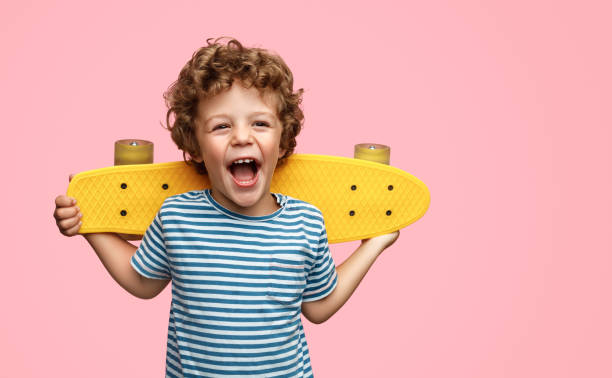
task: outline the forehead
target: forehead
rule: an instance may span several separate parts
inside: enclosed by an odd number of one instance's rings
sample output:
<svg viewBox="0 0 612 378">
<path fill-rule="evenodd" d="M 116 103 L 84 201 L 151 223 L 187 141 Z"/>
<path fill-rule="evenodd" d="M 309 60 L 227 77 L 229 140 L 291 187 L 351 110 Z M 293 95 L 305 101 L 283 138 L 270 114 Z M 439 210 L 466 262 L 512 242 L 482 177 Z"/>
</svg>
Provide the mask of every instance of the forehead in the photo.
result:
<svg viewBox="0 0 612 378">
<path fill-rule="evenodd" d="M 219 113 L 240 115 L 240 113 L 249 113 L 262 112 L 271 113 L 276 116 L 278 115 L 278 106 L 279 100 L 276 91 L 268 90 L 261 91 L 254 87 L 246 88 L 239 82 L 234 82 L 230 88 L 219 93 L 213 96 L 200 98 L 197 109 L 198 118 L 204 120 Z"/>
</svg>

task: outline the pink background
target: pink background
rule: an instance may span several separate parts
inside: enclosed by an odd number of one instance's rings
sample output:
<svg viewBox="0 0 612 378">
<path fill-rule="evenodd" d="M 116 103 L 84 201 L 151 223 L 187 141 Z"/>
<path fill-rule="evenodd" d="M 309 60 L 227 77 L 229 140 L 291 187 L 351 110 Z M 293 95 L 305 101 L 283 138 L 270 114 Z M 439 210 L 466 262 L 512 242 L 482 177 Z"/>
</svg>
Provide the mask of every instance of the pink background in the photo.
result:
<svg viewBox="0 0 612 378">
<path fill-rule="evenodd" d="M 83 239 L 61 237 L 52 218 L 54 197 L 66 191 L 68 173 L 112 165 L 113 142 L 124 137 L 154 140 L 157 163 L 181 158 L 160 122 L 166 114 L 161 95 L 196 48 L 208 37 L 232 35 L 248 46 L 264 47 L 278 52 L 294 71 L 297 87 L 304 87 L 305 128 L 298 141 L 298 152 L 351 156 L 354 143 L 374 142 L 392 145 L 392 164 L 419 177 L 431 188 L 432 204 L 424 219 L 403 230 L 397 243 L 380 257 L 348 303 L 329 321 L 319 326 L 304 321 L 316 377 L 612 377 L 612 267 L 612 186 L 611 45 L 610 6 L 608 2 L 537 2 L 435 1 L 407 5 L 381 0 L 374 2 L 328 2 L 246 1 L 237 3 L 182 1 L 167 5 L 139 2 L 21 2 L 0 5 L 0 91 L 4 131 L 2 146 L 3 247 L 0 325 L 1 377 L 104 377 L 115 376 L 148 377 L 163 376 L 170 289 L 148 302 L 132 297 L 115 283 Z M 337 265 L 357 247 L 356 242 L 331 247 Z"/>
</svg>

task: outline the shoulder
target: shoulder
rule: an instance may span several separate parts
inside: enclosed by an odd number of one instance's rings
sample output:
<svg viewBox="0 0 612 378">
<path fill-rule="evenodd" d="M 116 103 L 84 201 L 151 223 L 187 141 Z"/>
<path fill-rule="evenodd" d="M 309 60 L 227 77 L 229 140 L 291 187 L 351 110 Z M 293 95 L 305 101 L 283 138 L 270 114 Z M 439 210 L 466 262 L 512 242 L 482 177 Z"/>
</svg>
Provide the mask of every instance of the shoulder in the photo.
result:
<svg viewBox="0 0 612 378">
<path fill-rule="evenodd" d="M 291 197 L 292 196 L 283 195 L 286 201 L 285 208 L 285 214 L 292 216 L 300 217 L 311 222 L 320 224 L 322 227 L 324 224 L 324 218 L 322 213 L 320 209 L 314 205 L 305 201 Z"/>
<path fill-rule="evenodd" d="M 173 211 L 177 209 L 177 208 L 184 209 L 192 207 L 202 207 L 204 201 L 202 201 L 203 195 L 202 190 L 195 190 L 167 197 L 164 201 L 160 209 L 160 213 L 162 214 L 169 211 Z"/>
</svg>

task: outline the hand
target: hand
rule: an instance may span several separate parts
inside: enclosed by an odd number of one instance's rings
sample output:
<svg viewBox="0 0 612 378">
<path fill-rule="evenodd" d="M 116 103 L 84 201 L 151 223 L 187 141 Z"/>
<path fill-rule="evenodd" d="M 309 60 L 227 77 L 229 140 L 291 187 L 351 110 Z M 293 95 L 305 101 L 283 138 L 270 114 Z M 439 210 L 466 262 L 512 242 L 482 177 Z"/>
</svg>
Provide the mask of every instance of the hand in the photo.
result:
<svg viewBox="0 0 612 378">
<path fill-rule="evenodd" d="M 374 244 L 379 248 L 381 252 L 390 246 L 396 241 L 400 234 L 399 230 L 388 234 L 381 235 L 368 239 L 363 239 L 361 244 Z"/>
<path fill-rule="evenodd" d="M 58 228 L 63 235 L 68 236 L 75 236 L 80 228 L 82 215 L 79 208 L 76 204 L 76 199 L 63 195 L 59 195 L 55 200 L 56 207 L 53 215 L 56 221 Z M 73 178 L 72 173 L 69 177 L 69 181 Z"/>
</svg>

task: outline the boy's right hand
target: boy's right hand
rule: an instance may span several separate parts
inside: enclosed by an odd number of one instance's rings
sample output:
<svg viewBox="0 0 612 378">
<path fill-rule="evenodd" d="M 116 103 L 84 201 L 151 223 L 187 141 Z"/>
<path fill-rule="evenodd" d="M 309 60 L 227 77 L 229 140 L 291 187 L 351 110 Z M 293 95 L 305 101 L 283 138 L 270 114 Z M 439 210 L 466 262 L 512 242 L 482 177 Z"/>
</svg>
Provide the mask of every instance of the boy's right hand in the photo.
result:
<svg viewBox="0 0 612 378">
<path fill-rule="evenodd" d="M 58 228 L 63 235 L 68 236 L 75 236 L 80 228 L 82 215 L 79 208 L 76 203 L 76 199 L 63 195 L 59 195 L 55 200 L 56 207 L 53 215 L 56 221 Z M 69 181 L 72 179 L 73 175 L 69 175 Z"/>
</svg>

